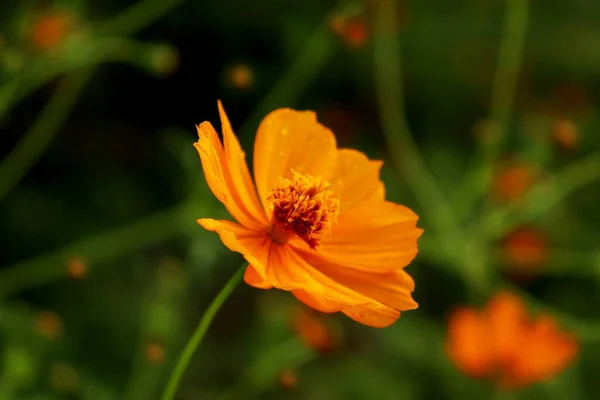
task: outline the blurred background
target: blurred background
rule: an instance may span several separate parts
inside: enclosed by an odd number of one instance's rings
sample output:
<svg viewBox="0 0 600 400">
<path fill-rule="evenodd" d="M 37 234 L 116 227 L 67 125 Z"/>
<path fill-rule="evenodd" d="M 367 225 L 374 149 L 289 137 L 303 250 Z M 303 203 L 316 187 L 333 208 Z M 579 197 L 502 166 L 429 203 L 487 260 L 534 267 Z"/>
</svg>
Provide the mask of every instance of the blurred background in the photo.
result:
<svg viewBox="0 0 600 400">
<path fill-rule="evenodd" d="M 195 124 L 207 120 L 219 127 L 216 101 L 221 98 L 244 149 L 251 155 L 256 126 L 268 112 L 281 106 L 315 110 L 320 121 L 335 132 L 340 146 L 355 148 L 385 162 L 382 172 L 388 199 L 407 205 L 421 215 L 419 226 L 425 229 L 417 259 L 406 270 L 415 278 L 418 310 L 407 312 L 392 326 L 381 330 L 362 326 L 341 315 L 323 315 L 305 309 L 289 293 L 239 286 L 221 309 L 183 378 L 176 399 L 489 399 L 596 399 L 600 394 L 600 248 L 598 244 L 600 224 L 600 119 L 596 106 L 600 92 L 600 2 L 505 0 L 440 2 L 431 0 L 287 0 L 155 0 L 63 1 L 0 0 L 0 399 L 158 399 L 180 352 L 211 300 L 244 260 L 195 223 L 199 217 L 228 218 L 227 212 L 208 190 L 195 148 Z M 470 367 L 448 348 L 449 324 L 455 309 L 482 310 L 499 290 L 509 290 L 521 299 L 532 322 L 542 314 L 576 345 L 574 354 L 530 383 L 507 389 L 497 383 L 511 361 L 497 361 L 490 371 Z M 542 352 L 523 360 L 526 372 L 545 368 L 540 354 L 554 354 L 558 346 L 544 336 Z M 453 332 L 463 343 L 475 343 L 467 326 Z"/>
</svg>

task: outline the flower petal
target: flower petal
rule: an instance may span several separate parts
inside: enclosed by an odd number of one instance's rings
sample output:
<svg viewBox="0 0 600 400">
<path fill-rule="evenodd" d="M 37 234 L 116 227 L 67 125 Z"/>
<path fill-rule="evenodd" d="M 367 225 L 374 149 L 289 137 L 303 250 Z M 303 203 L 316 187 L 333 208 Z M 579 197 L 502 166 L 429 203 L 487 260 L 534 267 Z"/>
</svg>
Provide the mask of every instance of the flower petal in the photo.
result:
<svg viewBox="0 0 600 400">
<path fill-rule="evenodd" d="M 342 311 L 344 308 L 346 306 L 338 301 L 323 297 L 319 297 L 311 294 L 305 290 L 298 289 L 296 290 L 292 290 L 292 294 L 299 300 L 310 307 L 324 313 L 330 313 Z"/>
<path fill-rule="evenodd" d="M 244 277 L 244 281 L 249 285 L 261 289 L 271 289 L 273 286 L 258 272 L 256 268 L 249 264 L 245 271 Z"/>
<path fill-rule="evenodd" d="M 228 124 L 225 119 L 224 124 L 224 137 L 228 148 L 224 150 L 217 133 L 209 122 L 204 122 L 197 126 L 199 140 L 194 144 L 199 154 L 207 182 L 212 192 L 225 206 L 231 215 L 239 222 L 246 227 L 258 230 L 265 226 L 267 222 L 265 214 L 261 209 L 256 207 L 258 203 L 252 182 L 249 178 L 249 174 L 244 160 L 244 156 Z"/>
<path fill-rule="evenodd" d="M 364 202 L 379 201 L 383 201 L 385 196 L 385 191 L 383 183 L 379 180 L 380 169 L 384 162 L 370 160 L 362 153 L 358 151 L 350 149 L 340 149 L 338 152 L 338 158 L 336 166 L 330 180 L 332 190 L 339 195 L 341 210 L 348 210 Z"/>
<path fill-rule="evenodd" d="M 243 226 L 230 221 L 209 219 L 199 219 L 197 222 L 207 230 L 217 232 L 223 244 L 231 250 L 242 254 L 258 275 L 264 279 L 264 273 L 267 263 L 268 255 L 271 243 L 270 237 L 267 236 L 265 232 L 248 229 Z"/>
<path fill-rule="evenodd" d="M 491 331 L 489 323 L 485 315 L 480 312 L 467 308 L 463 308 L 453 311 L 450 315 L 448 329 L 448 335 L 446 345 L 446 350 L 450 359 L 454 362 L 457 367 L 466 374 L 473 377 L 483 377 L 491 373 L 494 365 L 494 356 L 493 347 L 491 341 Z"/>
<path fill-rule="evenodd" d="M 267 278 L 273 286 L 289 290 L 300 300 L 311 307 L 324 312 L 332 312 L 341 311 L 357 321 L 370 326 L 379 327 L 388 326 L 400 316 L 399 310 L 415 309 L 417 306 L 410 294 L 414 286 L 411 278 L 401 270 L 386 274 L 374 274 L 361 271 L 342 268 L 338 265 L 328 263 L 318 257 L 311 257 L 305 254 L 301 255 L 289 245 L 272 246 L 271 256 L 267 270 Z M 276 275 L 268 271 L 278 271 Z M 274 278 L 280 280 L 275 283 Z"/>
<path fill-rule="evenodd" d="M 509 292 L 501 291 L 494 295 L 494 297 L 490 300 L 486 309 L 486 314 L 490 324 L 495 346 L 495 356 L 498 362 L 505 363 L 510 362 L 520 350 L 521 344 L 528 322 L 525 307 L 522 300 L 516 295 Z"/>
<path fill-rule="evenodd" d="M 266 217 L 260 203 L 245 159 L 245 155 L 234 133 L 229 120 L 220 100 L 218 106 L 222 127 L 224 147 L 226 157 L 231 173 L 232 181 L 239 193 L 240 197 L 251 214 L 255 216 L 260 216 L 260 219 L 266 221 Z"/>
<path fill-rule="evenodd" d="M 424 230 L 416 227 L 418 217 L 409 208 L 390 202 L 375 202 L 367 205 L 356 207 L 350 211 L 342 212 L 338 223 L 332 227 L 332 231 L 315 251 L 321 258 L 345 267 L 377 273 L 390 271 L 405 267 L 413 260 L 418 252 L 417 240 Z M 301 252 L 312 252 L 305 246 L 299 245 Z"/>
<path fill-rule="evenodd" d="M 367 298 L 387 306 L 401 311 L 415 309 L 418 307 L 417 303 L 413 300 L 411 295 L 415 286 L 413 279 L 404 270 L 400 269 L 384 273 L 373 273 L 368 271 L 346 268 L 340 265 L 322 260 L 315 252 L 311 255 L 306 253 L 298 252 L 307 262 L 320 272 L 338 284 L 343 286 Z"/>
<path fill-rule="evenodd" d="M 570 365 L 578 352 L 578 343 L 575 337 L 560 330 L 553 318 L 549 316 L 540 316 L 536 322 L 530 326 L 528 331 L 519 342 L 519 350 L 508 365 L 500 383 L 503 387 L 516 388 L 532 383 L 549 379 Z"/>
<path fill-rule="evenodd" d="M 335 137 L 329 129 L 318 123 L 314 112 L 308 111 L 298 111 L 286 108 L 282 108 L 269 113 L 264 119 L 259 126 L 255 143 L 254 156 L 254 173 L 259 195 L 267 210 L 266 198 L 272 189 L 278 185 L 280 177 L 288 179 L 292 177 L 292 169 L 298 173 L 329 178 L 335 166 L 337 154 Z"/>
</svg>

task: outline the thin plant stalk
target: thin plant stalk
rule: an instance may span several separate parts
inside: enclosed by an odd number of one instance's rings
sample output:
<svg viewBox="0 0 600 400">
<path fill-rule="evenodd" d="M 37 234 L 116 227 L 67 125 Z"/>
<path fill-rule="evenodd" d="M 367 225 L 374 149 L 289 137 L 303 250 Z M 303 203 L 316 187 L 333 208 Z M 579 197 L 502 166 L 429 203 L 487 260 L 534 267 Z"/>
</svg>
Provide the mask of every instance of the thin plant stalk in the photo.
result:
<svg viewBox="0 0 600 400">
<path fill-rule="evenodd" d="M 242 280 L 246 264 L 244 264 L 230 279 L 216 296 L 207 309 L 201 319 L 194 333 L 187 343 L 184 349 L 180 355 L 176 364 L 170 376 L 162 396 L 161 400 L 172 400 L 179 386 L 180 382 L 189 363 L 196 350 L 200 345 L 210 325 L 218 311 L 236 287 Z"/>
</svg>

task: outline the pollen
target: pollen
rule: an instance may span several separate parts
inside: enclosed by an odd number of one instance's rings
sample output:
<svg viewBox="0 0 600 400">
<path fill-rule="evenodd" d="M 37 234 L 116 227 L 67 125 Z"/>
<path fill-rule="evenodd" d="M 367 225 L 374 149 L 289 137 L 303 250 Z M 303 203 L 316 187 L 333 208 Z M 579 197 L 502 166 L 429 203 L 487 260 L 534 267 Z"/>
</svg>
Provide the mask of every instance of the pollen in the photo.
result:
<svg viewBox="0 0 600 400">
<path fill-rule="evenodd" d="M 319 177 L 304 175 L 294 172 L 291 180 L 280 178 L 281 184 L 272 191 L 267 200 L 272 202 L 273 213 L 272 218 L 272 229 L 271 236 L 276 243 L 284 243 L 296 235 L 307 243 L 311 248 L 315 249 L 326 234 L 330 232 L 332 224 L 337 221 L 339 214 L 339 199 L 330 188 L 329 183 Z"/>
</svg>

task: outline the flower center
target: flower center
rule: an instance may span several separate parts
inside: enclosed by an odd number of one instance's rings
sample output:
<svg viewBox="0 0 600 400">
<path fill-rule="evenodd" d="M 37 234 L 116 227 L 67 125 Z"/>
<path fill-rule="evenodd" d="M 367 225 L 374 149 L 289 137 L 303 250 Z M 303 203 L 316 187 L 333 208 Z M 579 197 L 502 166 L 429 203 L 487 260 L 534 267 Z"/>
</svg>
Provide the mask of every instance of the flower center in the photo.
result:
<svg viewBox="0 0 600 400">
<path fill-rule="evenodd" d="M 272 191 L 267 200 L 271 201 L 273 206 L 272 229 L 271 235 L 273 240 L 278 243 L 286 243 L 294 234 L 302 239 L 313 249 L 318 246 L 323 236 L 330 231 L 332 223 L 336 222 L 339 215 L 339 200 L 329 188 L 330 184 L 320 178 L 294 172 L 291 180 L 280 178 L 281 184 Z"/>
</svg>

